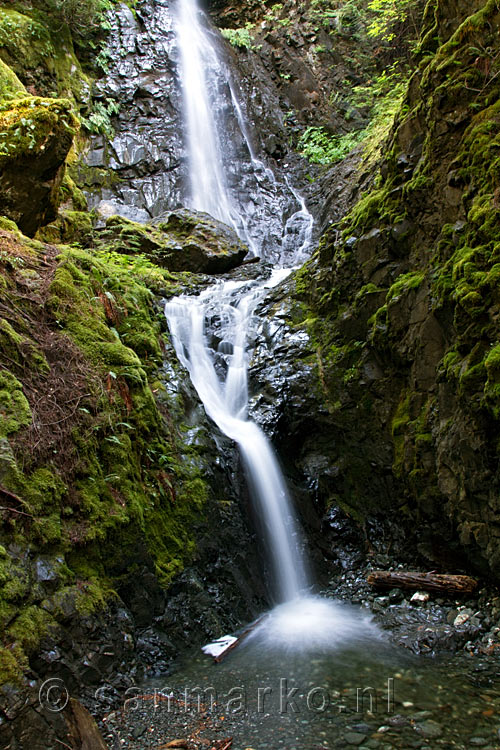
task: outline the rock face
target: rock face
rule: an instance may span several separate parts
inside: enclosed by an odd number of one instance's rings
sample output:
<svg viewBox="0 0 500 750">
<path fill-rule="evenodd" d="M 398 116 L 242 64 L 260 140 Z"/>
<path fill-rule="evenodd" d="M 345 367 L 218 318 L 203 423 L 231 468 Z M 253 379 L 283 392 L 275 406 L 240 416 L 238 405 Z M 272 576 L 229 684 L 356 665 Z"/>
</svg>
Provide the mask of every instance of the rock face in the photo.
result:
<svg viewBox="0 0 500 750">
<path fill-rule="evenodd" d="M 59 189 L 65 170 L 64 163 L 73 141 L 76 125 L 69 101 L 28 97 L 13 102 L 10 109 L 4 109 L 0 114 L 0 213 L 17 223 L 23 232 L 31 237 L 39 227 L 55 219 L 60 200 Z"/>
<path fill-rule="evenodd" d="M 103 242 L 109 247 L 116 247 L 117 251 L 127 253 L 142 252 L 160 266 L 172 271 L 187 271 L 196 273 L 215 274 L 228 272 L 242 262 L 248 251 L 233 229 L 205 214 L 181 209 L 164 216 L 155 226 L 138 224 L 118 216 L 109 218 L 106 223 L 106 228 L 99 233 L 98 244 Z"/>
<path fill-rule="evenodd" d="M 218 12 L 216 3 L 212 11 L 220 26 L 238 26 L 242 28 L 250 22 L 251 44 L 237 48 L 234 61 L 250 89 L 251 107 L 250 111 L 266 152 L 277 159 L 290 158 L 290 136 L 294 142 L 307 126 L 322 127 L 332 135 L 358 129 L 367 124 L 366 109 L 357 107 L 352 103 L 352 85 L 362 85 L 367 71 L 361 71 L 354 61 L 359 54 L 370 55 L 369 42 L 363 52 L 355 38 L 358 27 L 348 18 L 349 10 L 295 0 L 287 0 L 279 4 L 262 4 L 258 14 L 252 6 L 239 9 L 239 23 L 234 18 L 235 3 L 227 3 L 224 12 Z"/>
<path fill-rule="evenodd" d="M 140 5 L 135 15 L 123 4 L 113 12 L 113 27 L 109 39 L 110 64 L 108 73 L 96 86 L 97 101 L 117 101 L 121 109 L 113 119 L 114 137 L 95 136 L 90 139 L 90 148 L 83 162 L 74 169 L 75 179 L 85 190 L 90 206 L 103 215 L 117 214 L 138 222 L 146 222 L 189 203 L 189 193 L 179 70 L 179 54 L 175 33 L 175 7 L 165 0 L 149 0 Z M 254 73 L 248 66 L 239 73 L 236 53 L 215 29 L 210 29 L 213 41 L 218 50 L 220 69 L 206 73 L 217 122 L 221 124 L 219 142 L 230 199 L 243 219 L 240 235 L 245 237 L 254 254 L 275 259 L 283 252 L 291 252 L 298 241 L 296 215 L 301 209 L 300 201 L 287 182 L 287 176 L 295 186 L 304 181 L 302 160 L 287 149 L 279 93 L 271 83 L 272 95 L 249 87 Z"/>
<path fill-rule="evenodd" d="M 12 691 L 7 701 L 3 700 L 3 705 L 8 707 L 7 711 L 10 718 L 17 717 L 11 728 L 12 732 L 9 738 L 0 731 L 0 738 L 9 744 L 4 746 L 14 750 L 29 747 L 33 750 L 49 750 L 61 746 L 63 742 L 74 750 L 108 750 L 108 746 L 104 741 L 95 721 L 86 708 L 74 699 L 70 699 L 66 694 L 63 686 L 61 693 L 59 681 L 46 682 L 47 693 L 42 689 L 40 696 L 38 690 L 32 689 L 21 697 Z M 42 702 L 49 696 L 44 708 Z"/>
<path fill-rule="evenodd" d="M 339 227 L 323 236 L 318 254 L 295 278 L 294 300 L 279 302 L 297 338 L 297 321 L 303 320 L 302 330 L 310 342 L 303 351 L 292 350 L 284 370 L 291 367 L 292 376 L 275 380 L 284 397 L 284 406 L 274 418 L 293 468 L 323 486 L 323 501 L 333 501 L 366 524 L 378 516 L 392 537 L 396 520 L 424 557 L 445 567 L 467 568 L 500 576 L 497 438 L 500 410 L 498 399 L 497 242 L 498 211 L 493 153 L 498 116 L 496 68 L 472 60 L 470 51 L 477 41 L 491 43 L 500 21 L 496 3 L 447 3 L 438 1 L 426 15 L 419 70 L 414 75 L 387 149 L 377 187 L 364 196 Z M 473 75 L 481 94 L 463 85 L 462 76 Z M 270 349 L 282 347 L 283 333 L 273 338 Z M 308 435 L 320 436 L 312 443 Z"/>
<path fill-rule="evenodd" d="M 79 173 L 79 179 L 92 196 L 91 206 L 98 206 L 103 200 L 107 213 L 117 213 L 136 221 L 145 221 L 167 210 L 181 206 L 183 173 L 180 168 L 183 151 L 181 139 L 180 106 L 180 91 L 176 84 L 173 19 L 165 0 L 142 4 L 135 15 L 125 4 L 120 5 L 113 15 L 109 43 L 109 72 L 96 86 L 96 96 L 101 102 L 114 101 L 119 102 L 120 114 L 114 119 L 115 135 L 111 139 L 101 136 L 93 136 L 85 167 Z M 114 174 L 109 183 L 105 177 Z"/>
</svg>

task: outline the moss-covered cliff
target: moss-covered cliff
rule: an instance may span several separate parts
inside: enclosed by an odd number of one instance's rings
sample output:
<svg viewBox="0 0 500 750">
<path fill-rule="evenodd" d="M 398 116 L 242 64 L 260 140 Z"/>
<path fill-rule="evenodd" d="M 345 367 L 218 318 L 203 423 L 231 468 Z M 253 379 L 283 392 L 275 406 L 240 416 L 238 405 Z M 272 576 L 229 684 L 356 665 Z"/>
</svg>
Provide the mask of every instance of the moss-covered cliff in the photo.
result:
<svg viewBox="0 0 500 750">
<path fill-rule="evenodd" d="M 498 443 L 499 422 L 498 355 L 498 140 L 499 55 L 500 5 L 494 0 L 471 3 L 430 0 L 425 11 L 424 28 L 417 54 L 419 65 L 410 82 L 372 190 L 368 191 L 341 224 L 323 236 L 317 256 L 297 275 L 294 295 L 317 348 L 319 384 L 338 434 L 338 452 L 345 457 L 350 446 L 358 445 L 352 458 L 344 461 L 340 483 L 345 489 L 343 501 L 356 514 L 396 514 L 392 519 L 412 529 L 421 551 L 432 559 L 463 565 L 500 575 Z M 392 454 L 392 469 L 386 462 Z"/>
<path fill-rule="evenodd" d="M 193 554 L 193 518 L 202 511 L 208 490 L 198 471 L 185 460 L 189 450 L 181 441 L 181 425 L 173 417 L 174 407 L 159 376 L 163 347 L 159 320 L 152 304 L 153 292 L 171 293 L 179 289 L 178 282 L 143 259 L 132 260 L 109 252 L 94 253 L 63 246 L 56 247 L 27 239 L 4 220 L 0 234 L 1 251 L 0 266 L 2 290 L 1 355 L 2 455 L 0 493 L 2 497 L 2 624 L 5 667 L 33 651 L 49 628 L 55 628 L 67 601 L 73 600 L 85 612 L 103 604 L 115 585 L 110 570 L 122 568 L 120 558 L 149 558 L 160 584 L 166 585 Z M 37 573 L 42 558 L 51 575 L 44 578 Z"/>
</svg>

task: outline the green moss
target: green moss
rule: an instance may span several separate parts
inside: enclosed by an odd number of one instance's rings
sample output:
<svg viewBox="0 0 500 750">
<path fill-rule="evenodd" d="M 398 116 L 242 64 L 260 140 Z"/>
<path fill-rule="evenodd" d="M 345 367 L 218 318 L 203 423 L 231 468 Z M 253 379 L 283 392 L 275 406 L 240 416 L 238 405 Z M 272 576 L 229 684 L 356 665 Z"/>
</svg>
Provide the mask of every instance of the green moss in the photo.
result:
<svg viewBox="0 0 500 750">
<path fill-rule="evenodd" d="M 52 617 L 37 606 L 29 606 L 21 611 L 14 624 L 9 627 L 7 633 L 8 639 L 21 647 L 24 653 L 29 654 L 33 652 L 39 645 L 41 640 L 48 632 L 50 627 L 57 625 Z"/>
<path fill-rule="evenodd" d="M 424 192 L 430 190 L 434 184 L 434 177 L 420 173 L 405 184 L 404 191 L 405 198 L 413 200 L 420 192 Z"/>
<path fill-rule="evenodd" d="M 54 57 L 54 47 L 51 41 L 49 32 L 46 27 L 29 16 L 10 8 L 0 7 L 0 44 L 2 48 L 4 58 L 15 70 L 21 77 L 26 69 L 36 69 L 47 58 Z"/>
<path fill-rule="evenodd" d="M 372 191 L 363 197 L 356 205 L 351 213 L 344 222 L 347 227 L 344 233 L 346 237 L 353 233 L 351 232 L 358 227 L 364 228 L 372 224 L 380 214 L 380 210 L 387 198 L 388 192 L 383 188 L 375 191 Z"/>
<path fill-rule="evenodd" d="M 19 230 L 15 222 L 11 220 L 4 216 L 0 216 L 0 229 L 1 229 L 19 234 Z"/>
<path fill-rule="evenodd" d="M 65 208 L 66 207 L 71 208 L 76 212 L 86 212 L 87 208 L 87 201 L 82 191 L 75 183 L 68 173 L 66 173 L 61 184 L 60 193 L 61 191 L 61 200 Z"/>
<path fill-rule="evenodd" d="M 21 384 L 14 375 L 7 371 L 0 371 L 0 437 L 4 437 L 19 431 L 23 427 L 31 424 L 31 411 L 27 400 L 23 392 Z"/>
<path fill-rule="evenodd" d="M 493 377 L 498 379 L 500 375 L 500 345 L 497 345 L 490 351 L 486 358 L 485 362 L 485 366 L 489 377 Z"/>
<path fill-rule="evenodd" d="M 97 578 L 99 579 L 81 581 L 79 585 L 76 589 L 75 605 L 78 612 L 83 616 L 87 616 L 104 609 L 108 605 L 109 601 L 112 597 L 116 596 L 115 592 L 106 585 L 106 579 Z"/>
<path fill-rule="evenodd" d="M 459 374 L 460 367 L 462 359 L 459 353 L 455 350 L 450 350 L 444 357 L 440 366 L 440 367 L 448 379 L 457 378 Z"/>
<path fill-rule="evenodd" d="M 23 683 L 23 673 L 28 667 L 28 663 L 25 654 L 19 646 L 10 646 L 4 648 L 0 647 L 0 685 L 8 685 L 21 686 Z"/>
<path fill-rule="evenodd" d="M 149 285 L 166 293 L 180 290 L 184 279 L 190 283 L 188 274 L 173 275 L 155 267 L 148 261 L 98 249 L 94 254 L 79 249 L 61 246 L 55 269 L 48 278 L 44 259 L 52 249 L 22 236 L 11 223 L 5 224 L 8 258 L 29 257 L 30 268 L 5 260 L 0 267 L 0 278 L 5 281 L 4 305 L 11 305 L 9 316 L 0 322 L 1 349 L 9 355 L 13 372 L 0 371 L 0 448 L 2 463 L 2 485 L 16 495 L 15 508 L 23 513 L 9 515 L 5 528 L 0 530 L 0 542 L 14 542 L 31 557 L 32 549 L 63 558 L 67 567 L 55 593 L 46 599 L 40 587 L 32 585 L 25 568 L 18 567 L 4 546 L 0 555 L 0 619 L 5 647 L 14 655 L 13 661 L 6 656 L 4 679 L 10 679 L 26 666 L 25 656 L 38 648 L 39 639 L 76 607 L 82 616 L 102 608 L 114 592 L 116 571 L 123 568 L 125 558 L 147 560 L 165 587 L 194 555 L 196 529 L 203 526 L 208 487 L 200 472 L 198 449 L 185 444 L 169 413 L 177 407 L 159 378 L 162 361 L 161 330 Z M 68 362 L 68 378 L 87 376 L 83 399 L 78 399 L 68 412 L 73 426 L 67 435 L 62 462 L 55 451 L 43 453 L 43 460 L 27 460 L 23 429 L 31 424 L 31 408 L 22 389 L 25 376 L 36 376 L 35 401 L 50 394 L 52 371 L 44 358 L 45 367 L 31 368 L 39 351 L 33 337 L 43 340 L 45 335 L 26 325 L 24 314 L 41 317 L 38 297 L 18 300 L 17 288 L 27 269 L 47 295 L 43 318 L 52 333 L 72 340 Z"/>
<path fill-rule="evenodd" d="M 8 64 L 20 80 L 46 95 L 68 97 L 79 102 L 86 102 L 90 95 L 90 79 L 83 72 L 80 64 L 74 52 L 71 34 L 67 25 L 46 14 L 40 14 L 34 8 L 23 7 L 22 12 L 3 6 L 0 10 L 0 45 L 3 62 Z"/>
<path fill-rule="evenodd" d="M 27 97 L 22 99 L 10 102 L 0 110 L 0 167 L 7 165 L 11 160 L 37 156 L 45 149 L 47 140 L 55 134 L 66 131 L 72 138 L 77 128 L 77 122 L 71 111 L 71 104 L 68 100 L 44 99 L 36 97 Z"/>
<path fill-rule="evenodd" d="M 28 360 L 30 367 L 44 372 L 48 372 L 49 366 L 45 357 L 38 347 L 32 343 L 32 341 L 15 331 L 8 321 L 4 320 L 0 320 L 0 347 L 8 359 L 10 363 L 20 365 L 24 360 Z M 21 276 L 26 275 L 24 269 L 19 272 Z"/>
<path fill-rule="evenodd" d="M 355 298 L 360 299 L 367 295 L 379 293 L 379 292 L 384 291 L 372 283 L 364 285 L 357 293 Z"/>
<path fill-rule="evenodd" d="M 392 301 L 406 294 L 411 290 L 417 289 L 423 282 L 425 278 L 425 274 L 422 272 L 408 272 L 410 273 L 403 274 L 399 276 L 387 292 L 387 302 Z"/>
<path fill-rule="evenodd" d="M 25 88 L 13 71 L 0 59 L 0 104 L 4 99 L 22 96 L 25 92 Z"/>
<path fill-rule="evenodd" d="M 391 423 L 391 433 L 393 438 L 403 434 L 410 420 L 410 395 L 405 392 L 400 400 Z"/>
<path fill-rule="evenodd" d="M 87 247 L 92 246 L 94 233 L 93 229 L 95 217 L 94 214 L 85 211 L 61 210 L 56 221 L 39 229 L 35 237 L 41 241 L 62 244 L 60 243 L 68 244 L 77 243 L 82 246 Z"/>
</svg>

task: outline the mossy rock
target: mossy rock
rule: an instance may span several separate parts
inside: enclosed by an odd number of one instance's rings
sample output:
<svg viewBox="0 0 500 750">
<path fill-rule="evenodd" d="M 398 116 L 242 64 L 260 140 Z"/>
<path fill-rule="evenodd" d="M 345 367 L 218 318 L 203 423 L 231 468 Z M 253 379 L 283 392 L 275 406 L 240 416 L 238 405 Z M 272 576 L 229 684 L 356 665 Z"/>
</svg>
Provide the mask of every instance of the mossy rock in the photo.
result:
<svg viewBox="0 0 500 750">
<path fill-rule="evenodd" d="M 2 371 L 0 374 L 0 437 L 4 437 L 10 434 L 19 431 L 22 427 L 31 423 L 31 411 L 27 400 L 22 390 L 22 385 L 13 374 L 7 371 Z"/>
<path fill-rule="evenodd" d="M 59 625 L 105 608 L 127 576 L 135 576 L 127 567 L 129 562 L 151 569 L 158 594 L 195 554 L 195 534 L 209 492 L 196 459 L 199 450 L 183 442 L 182 432 L 169 416 L 176 406 L 159 377 L 164 357 L 161 328 L 149 283 L 160 284 L 164 293 L 178 292 L 179 279 L 139 256 L 129 256 L 96 249 L 92 253 L 62 245 L 56 258 L 52 247 L 23 236 L 11 220 L 3 218 L 0 231 L 4 253 L 0 267 L 0 279 L 4 284 L 2 300 L 7 313 L 0 323 L 0 348 L 6 361 L 0 376 L 0 484 L 11 496 L 0 519 L 0 683 L 20 679 L 31 654 L 36 653 L 42 638 Z M 50 354 L 55 344 L 64 369 L 56 388 L 67 382 L 70 391 L 54 405 L 55 415 L 40 419 L 39 400 L 53 400 L 54 371 L 61 364 Z M 30 434 L 43 421 L 45 430 L 37 435 L 47 444 L 48 452 L 34 455 Z M 40 576 L 35 561 L 57 561 L 57 573 Z M 37 286 L 26 296 L 23 284 L 27 270 L 38 275 Z M 55 439 L 63 425 L 68 425 L 63 448 Z"/>
<path fill-rule="evenodd" d="M 25 93 L 26 93 L 25 88 L 14 72 L 0 59 L 0 102 L 11 97 L 20 96 Z"/>
<path fill-rule="evenodd" d="M 131 253 L 142 253 L 162 267 L 175 272 L 186 271 L 200 273 L 215 274 L 228 272 L 242 263 L 248 251 L 233 229 L 204 213 L 182 209 L 168 214 L 156 225 L 142 225 L 119 216 L 110 217 L 106 223 L 106 228 L 100 233 L 99 244 L 120 252 Z"/>
<path fill-rule="evenodd" d="M 47 225 L 38 230 L 36 238 L 44 242 L 60 244 L 68 244 L 77 243 L 84 247 L 91 247 L 93 243 L 93 228 L 95 216 L 92 213 L 85 211 L 61 210 L 55 222 Z"/>
<path fill-rule="evenodd" d="M 27 97 L 12 102 L 0 109 L 0 213 L 16 222 L 23 233 L 32 237 L 39 227 L 50 222 L 55 218 L 60 199 L 59 188 L 64 175 L 64 163 L 72 144 L 77 125 L 77 121 L 71 111 L 70 101 Z"/>
<path fill-rule="evenodd" d="M 70 29 L 50 12 L 41 12 L 34 7 L 25 6 L 21 9 L 0 7 L 0 57 L 30 92 L 43 95 L 68 97 L 76 103 L 86 103 L 90 96 L 90 79 L 83 71 L 74 51 Z"/>
</svg>

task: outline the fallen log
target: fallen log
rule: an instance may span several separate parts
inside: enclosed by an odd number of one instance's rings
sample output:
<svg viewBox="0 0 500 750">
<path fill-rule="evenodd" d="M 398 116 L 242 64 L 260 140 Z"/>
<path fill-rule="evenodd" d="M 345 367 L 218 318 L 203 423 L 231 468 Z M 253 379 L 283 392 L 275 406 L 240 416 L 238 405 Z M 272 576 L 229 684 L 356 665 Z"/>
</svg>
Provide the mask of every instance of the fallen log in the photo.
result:
<svg viewBox="0 0 500 750">
<path fill-rule="evenodd" d="M 65 719 L 69 731 L 67 736 L 71 743 L 70 745 L 57 740 L 60 745 L 72 748 L 74 750 L 108 750 L 108 745 L 106 744 L 94 719 L 86 708 L 75 699 L 70 698 L 68 705 L 65 707 L 63 715 Z"/>
<path fill-rule="evenodd" d="M 433 591 L 441 593 L 458 594 L 472 593 L 476 588 L 478 584 L 477 580 L 467 576 L 461 575 L 444 574 L 401 571 L 374 571 L 368 575 L 367 582 L 372 586 L 380 588 L 401 588 L 405 589 Z"/>
<path fill-rule="evenodd" d="M 252 631 L 262 622 L 266 615 L 263 615 L 253 623 L 246 628 L 238 637 L 229 636 L 225 636 L 219 640 L 202 647 L 202 651 L 208 655 L 212 656 L 215 662 L 220 663 L 228 653 L 241 644 Z"/>
</svg>

